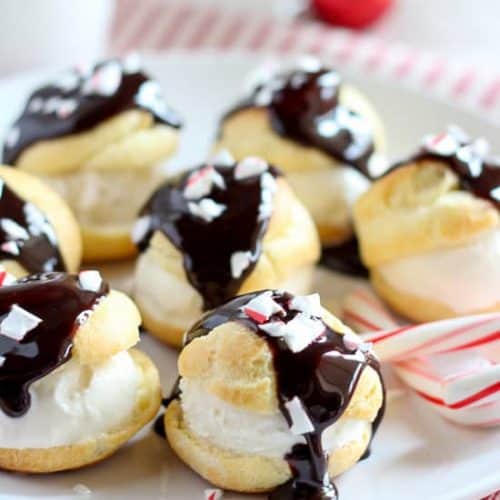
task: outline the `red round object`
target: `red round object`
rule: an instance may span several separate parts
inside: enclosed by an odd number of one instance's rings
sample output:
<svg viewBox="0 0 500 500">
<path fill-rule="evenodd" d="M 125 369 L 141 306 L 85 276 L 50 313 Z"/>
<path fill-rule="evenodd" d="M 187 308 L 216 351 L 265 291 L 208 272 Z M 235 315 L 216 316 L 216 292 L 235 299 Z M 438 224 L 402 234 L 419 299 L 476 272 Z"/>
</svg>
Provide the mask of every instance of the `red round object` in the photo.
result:
<svg viewBox="0 0 500 500">
<path fill-rule="evenodd" d="M 392 0 L 312 0 L 312 4 L 315 11 L 319 17 L 329 23 L 354 28 L 363 28 L 377 20 L 388 8 L 392 4 Z"/>
</svg>

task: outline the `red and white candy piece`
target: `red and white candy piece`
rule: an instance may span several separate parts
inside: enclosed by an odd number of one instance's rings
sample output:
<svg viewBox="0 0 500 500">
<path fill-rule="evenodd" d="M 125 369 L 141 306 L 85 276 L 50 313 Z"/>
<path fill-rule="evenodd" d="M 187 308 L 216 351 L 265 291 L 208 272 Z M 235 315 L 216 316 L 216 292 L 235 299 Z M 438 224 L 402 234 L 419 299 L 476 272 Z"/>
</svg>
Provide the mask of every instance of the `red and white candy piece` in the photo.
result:
<svg viewBox="0 0 500 500">
<path fill-rule="evenodd" d="M 9 242 L 5 242 L 0 245 L 0 249 L 4 252 L 13 255 L 17 256 L 21 253 L 20 252 L 18 245 L 13 241 L 7 241 Z"/>
<path fill-rule="evenodd" d="M 261 186 L 262 190 L 261 195 L 261 202 L 259 206 L 259 212 L 258 219 L 261 220 L 269 218 L 272 214 L 273 209 L 274 195 L 277 189 L 276 179 L 268 172 L 264 172 L 261 177 Z"/>
<path fill-rule="evenodd" d="M 16 277 L 8 272 L 7 272 L 3 266 L 0 266 L 0 287 L 4 286 L 8 286 L 16 282 Z"/>
<path fill-rule="evenodd" d="M 189 177 L 183 192 L 185 198 L 191 200 L 198 199 L 210 194 L 214 185 L 221 189 L 225 189 L 225 182 L 223 177 L 211 166 L 206 166 L 192 173 Z"/>
<path fill-rule="evenodd" d="M 270 322 L 260 325 L 260 329 L 266 333 L 274 337 L 281 337 L 285 341 L 292 352 L 299 352 L 304 349 L 316 339 L 323 334 L 325 330 L 325 326 L 322 320 L 310 317 L 303 313 L 299 313 L 290 321 L 286 323 L 279 321 Z"/>
<path fill-rule="evenodd" d="M 234 176 L 236 180 L 242 180 L 251 177 L 258 176 L 262 174 L 267 171 L 269 166 L 267 162 L 261 158 L 255 157 L 247 157 L 242 160 L 238 162 L 234 170 Z"/>
<path fill-rule="evenodd" d="M 429 135 L 424 137 L 423 141 L 423 145 L 427 151 L 438 155 L 445 156 L 450 156 L 454 154 L 460 146 L 460 143 L 454 136 L 447 132 L 442 133 L 437 135 Z"/>
<path fill-rule="evenodd" d="M 72 115 L 79 105 L 75 99 L 63 99 L 56 110 L 56 113 L 59 118 L 64 119 Z"/>
<path fill-rule="evenodd" d="M 88 291 L 94 292 L 98 292 L 101 287 L 103 280 L 99 271 L 95 270 L 87 270 L 79 272 L 79 284 L 82 289 Z"/>
<path fill-rule="evenodd" d="M 38 113 L 42 111 L 44 106 L 44 101 L 43 99 L 39 97 L 34 97 L 29 103 L 27 107 L 28 111 L 32 113 Z"/>
<path fill-rule="evenodd" d="M 232 254 L 230 259 L 231 275 L 233 279 L 239 279 L 242 275 L 245 270 L 249 267 L 253 260 L 252 252 L 248 251 L 237 251 Z"/>
<path fill-rule="evenodd" d="M 314 431 L 314 428 L 307 414 L 304 409 L 302 404 L 299 398 L 296 396 L 289 401 L 284 404 L 289 416 L 292 423 L 290 427 L 290 431 L 295 435 L 303 435 Z"/>
<path fill-rule="evenodd" d="M 26 203 L 24 207 L 24 211 L 26 219 L 28 223 L 28 229 L 31 234 L 37 236 L 44 234 L 49 240 L 53 245 L 57 245 L 57 236 L 53 228 L 39 208 L 31 203 Z"/>
<path fill-rule="evenodd" d="M 6 360 L 6 357 L 5 356 L 1 356 L 0 354 L 0 367 L 2 367 Z"/>
<path fill-rule="evenodd" d="M 218 500 L 222 499 L 223 495 L 223 491 L 219 489 L 206 489 L 205 488 L 204 493 L 205 500 Z"/>
<path fill-rule="evenodd" d="M 88 95 L 96 95 L 106 97 L 114 95 L 118 89 L 120 85 L 122 77 L 122 72 L 120 64 L 115 61 L 110 61 L 103 66 L 96 70 L 92 76 L 83 83 L 82 88 L 82 93 Z"/>
<path fill-rule="evenodd" d="M 42 319 L 19 306 L 14 304 L 7 315 L 0 324 L 0 334 L 11 338 L 17 341 L 21 341 L 27 334 L 38 326 L 42 321 Z"/>
<path fill-rule="evenodd" d="M 204 198 L 198 202 L 188 202 L 188 207 L 191 213 L 195 216 L 204 220 L 209 223 L 220 216 L 225 211 L 227 207 L 225 205 L 217 203 L 213 200 L 209 198 Z"/>
<path fill-rule="evenodd" d="M 276 314 L 285 314 L 284 310 L 277 302 L 273 300 L 271 291 L 266 291 L 251 299 L 242 309 L 245 314 L 259 324 L 268 321 L 270 317 Z"/>
</svg>

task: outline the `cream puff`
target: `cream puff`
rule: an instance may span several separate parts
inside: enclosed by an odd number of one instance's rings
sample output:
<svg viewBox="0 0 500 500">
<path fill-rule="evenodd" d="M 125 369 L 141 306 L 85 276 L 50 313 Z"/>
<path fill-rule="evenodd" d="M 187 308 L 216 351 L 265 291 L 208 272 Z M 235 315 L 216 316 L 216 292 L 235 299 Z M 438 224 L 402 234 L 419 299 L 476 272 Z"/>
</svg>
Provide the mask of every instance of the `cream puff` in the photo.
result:
<svg viewBox="0 0 500 500">
<path fill-rule="evenodd" d="M 0 288 L 0 468 L 21 472 L 44 473 L 77 468 L 99 461 L 110 455 L 156 415 L 161 399 L 158 373 L 151 361 L 143 354 L 131 348 L 138 342 L 139 313 L 131 300 L 121 293 L 111 290 L 97 271 L 83 271 L 78 274 L 46 273 L 26 277 Z"/>
<path fill-rule="evenodd" d="M 290 68 L 278 67 L 263 71 L 253 79 L 248 96 L 225 114 L 220 125 L 217 147 L 228 148 L 238 160 L 250 154 L 257 155 L 278 166 L 286 173 L 289 183 L 310 212 L 318 228 L 323 246 L 339 245 L 350 239 L 353 234 L 351 210 L 355 200 L 369 187 L 371 177 L 379 172 L 381 156 L 375 152 L 384 150 L 384 131 L 380 118 L 369 101 L 354 88 L 344 83 L 336 71 L 313 58 L 302 58 Z"/>
<path fill-rule="evenodd" d="M 81 238 L 78 223 L 62 198 L 48 186 L 33 176 L 4 166 L 0 166 L 0 264 L 12 274 L 19 277 L 42 272 L 59 271 L 77 272 L 80 264 L 82 249 Z"/>
<path fill-rule="evenodd" d="M 367 344 L 363 344 L 352 331 L 320 306 L 319 295 L 295 296 L 282 291 L 268 290 L 242 295 L 207 313 L 187 332 L 185 344 L 178 359 L 179 379 L 164 416 L 164 426 L 168 442 L 180 458 L 199 474 L 218 487 L 243 492 L 271 492 L 269 499 L 300 499 L 336 498 L 332 479 L 350 468 L 364 455 L 383 416 L 384 390 L 378 363 Z"/>
<path fill-rule="evenodd" d="M 101 62 L 92 67 L 81 67 L 70 70 L 54 81 L 35 90 L 29 98 L 23 111 L 11 128 L 4 142 L 3 158 L 5 163 L 43 178 L 65 198 L 75 214 L 82 228 L 85 261 L 118 259 L 133 255 L 135 248 L 129 237 L 130 229 L 139 208 L 164 178 L 159 163 L 172 155 L 177 146 L 180 121 L 176 113 L 166 105 L 158 84 L 142 71 L 136 58 L 129 57 L 123 60 L 114 59 Z"/>
<path fill-rule="evenodd" d="M 134 298 L 141 312 L 146 329 L 167 343 L 180 346 L 184 332 L 202 312 L 215 307 L 237 294 L 272 286 L 282 286 L 298 292 L 307 291 L 311 285 L 315 263 L 319 256 L 319 241 L 314 224 L 304 206 L 299 202 L 278 170 L 258 157 L 247 157 L 236 163 L 227 153 L 160 186 L 142 210 L 133 232 L 133 237 L 142 252 L 137 262 Z"/>
<path fill-rule="evenodd" d="M 376 182 L 357 202 L 354 213 L 362 257 L 370 271 L 372 283 L 380 294 L 396 311 L 415 321 L 425 321 L 490 311 L 500 311 L 500 162 L 490 157 L 485 139 L 472 140 L 456 127 L 451 127 L 445 133 L 425 137 L 418 153 L 394 167 L 391 172 Z"/>
</svg>

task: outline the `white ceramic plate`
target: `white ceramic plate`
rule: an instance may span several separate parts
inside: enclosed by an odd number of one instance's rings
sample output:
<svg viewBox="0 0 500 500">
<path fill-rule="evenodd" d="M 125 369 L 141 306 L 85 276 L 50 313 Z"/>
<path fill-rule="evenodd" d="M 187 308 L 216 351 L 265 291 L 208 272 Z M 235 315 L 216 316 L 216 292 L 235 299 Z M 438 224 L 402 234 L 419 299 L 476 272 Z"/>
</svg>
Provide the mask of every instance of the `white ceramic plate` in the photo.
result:
<svg viewBox="0 0 500 500">
<path fill-rule="evenodd" d="M 446 422 L 423 406 L 410 395 L 404 394 L 389 402 L 385 419 L 374 441 L 372 456 L 336 481 L 342 499 L 387 500 L 476 500 L 500 488 L 500 431 L 463 429 Z M 210 486 L 178 461 L 165 443 L 148 428 L 115 455 L 101 464 L 77 471 L 44 476 L 26 476 L 0 472 L 0 500 L 89 498 L 110 500 L 151 499 L 204 499 L 204 489 Z M 181 152 L 174 162 L 177 167 L 201 161 L 207 153 L 220 114 L 238 93 L 244 75 L 260 61 L 255 55 L 233 54 L 221 55 L 177 53 L 145 58 L 146 65 L 162 84 L 169 101 L 185 118 L 187 125 L 183 133 Z M 444 103 L 429 99 L 419 94 L 359 75 L 344 72 L 349 80 L 356 84 L 373 100 L 383 117 L 390 141 L 390 154 L 395 155 L 409 153 L 424 133 L 441 129 L 449 123 L 458 123 L 472 134 L 488 136 L 496 150 L 500 152 L 500 130 L 493 125 Z M 31 88 L 52 75 L 54 71 L 44 71 L 0 81 L 0 134 L 2 138 L 8 125 L 15 116 Z M 151 355 L 159 368 L 165 393 L 169 390 L 175 378 L 175 353 L 146 335 L 140 346 Z M 321 289 L 331 298 L 350 282 L 322 272 L 319 281 Z M 242 499 L 253 500 L 265 497 L 226 493 L 224 498 L 230 500 Z"/>
</svg>

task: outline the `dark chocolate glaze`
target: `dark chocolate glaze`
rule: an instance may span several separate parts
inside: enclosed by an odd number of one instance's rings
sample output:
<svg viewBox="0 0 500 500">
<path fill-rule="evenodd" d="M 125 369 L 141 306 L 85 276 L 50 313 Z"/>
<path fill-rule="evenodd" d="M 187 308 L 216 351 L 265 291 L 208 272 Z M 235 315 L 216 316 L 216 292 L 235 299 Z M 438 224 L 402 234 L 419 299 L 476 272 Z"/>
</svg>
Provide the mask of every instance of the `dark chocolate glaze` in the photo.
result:
<svg viewBox="0 0 500 500">
<path fill-rule="evenodd" d="M 97 292 L 85 290 L 80 287 L 77 275 L 62 273 L 45 273 L 31 276 L 17 281 L 14 285 L 0 287 L 0 354 L 2 361 L 0 368 L 0 407 L 9 417 L 19 417 L 25 414 L 30 406 L 29 388 L 32 383 L 48 374 L 69 359 L 71 355 L 73 337 L 80 323 L 102 296 L 109 292 L 108 285 L 103 282 Z M 42 321 L 22 339 L 18 341 L 1 333 L 1 323 L 6 317 L 14 304 L 39 317 Z"/>
<path fill-rule="evenodd" d="M 347 164 L 357 169 L 366 176 L 371 177 L 368 162 L 375 149 L 372 129 L 367 119 L 354 111 L 347 108 L 339 103 L 339 95 L 341 84 L 341 78 L 335 70 L 324 68 L 314 71 L 309 71 L 299 68 L 288 72 L 275 75 L 269 80 L 257 86 L 254 91 L 225 114 L 223 120 L 244 109 L 255 107 L 263 107 L 268 110 L 271 125 L 276 133 L 307 146 L 315 147 L 339 161 Z"/>
<path fill-rule="evenodd" d="M 27 270 L 31 273 L 62 271 L 66 269 L 59 248 L 55 231 L 49 222 L 36 206 L 20 198 L 4 181 L 0 179 L 0 259 L 17 261 Z"/>
<path fill-rule="evenodd" d="M 153 234 L 157 230 L 161 231 L 182 254 L 185 272 L 190 283 L 202 296 L 205 310 L 219 306 L 237 293 L 245 279 L 253 269 L 261 254 L 263 237 L 267 230 L 270 216 L 260 214 L 260 207 L 263 202 L 263 194 L 262 179 L 260 175 L 238 180 L 234 177 L 234 167 L 216 166 L 201 166 L 194 170 L 181 176 L 177 181 L 166 183 L 155 192 L 140 213 L 141 216 L 149 216 L 149 226 L 144 236 L 138 243 L 140 250 L 146 249 Z M 225 188 L 214 186 L 207 197 L 216 202 L 225 206 L 225 211 L 211 222 L 207 222 L 190 211 L 188 203 L 200 201 L 186 199 L 183 193 L 189 178 L 205 168 L 213 168 L 224 178 Z M 251 252 L 251 262 L 238 278 L 233 278 L 231 270 L 231 257 L 236 251 Z M 277 170 L 270 166 L 266 171 L 274 177 L 279 175 Z"/>
<path fill-rule="evenodd" d="M 500 209 L 500 159 L 489 157 L 487 153 L 477 146 L 477 142 L 470 139 L 460 130 L 452 126 L 447 131 L 429 138 L 424 142 L 419 151 L 408 159 L 399 162 L 393 165 L 384 175 L 388 174 L 401 167 L 415 162 L 428 161 L 444 162 L 459 178 L 461 189 L 465 190 L 494 204 L 496 208 Z M 456 146 L 453 150 L 441 151 L 439 145 L 441 141 L 451 138 L 455 141 Z"/>
<path fill-rule="evenodd" d="M 22 113 L 13 125 L 11 130 L 15 130 L 16 139 L 10 144 L 8 140 L 4 143 L 3 158 L 5 163 L 13 165 L 27 147 L 39 141 L 52 139 L 86 131 L 106 120 L 122 112 L 132 109 L 141 109 L 150 112 L 157 123 L 162 123 L 179 129 L 181 121 L 177 114 L 165 104 L 158 85 L 137 67 L 129 72 L 120 60 L 114 59 L 101 62 L 89 69 L 75 68 L 69 71 L 60 82 L 51 83 L 36 90 L 32 93 Z M 99 91 L 89 91 L 88 86 L 99 79 L 118 82 L 116 90 L 111 82 L 112 92 L 107 90 Z"/>
<path fill-rule="evenodd" d="M 460 181 L 461 188 L 470 192 L 476 196 L 487 200 L 494 204 L 500 210 L 500 163 L 494 163 L 479 157 L 471 161 L 477 161 L 477 171 L 474 172 L 471 162 L 465 161 L 458 156 L 457 153 L 447 156 L 440 155 L 423 148 L 414 158 L 415 161 L 436 161 L 445 162 L 448 167 L 455 172 Z"/>
<path fill-rule="evenodd" d="M 259 325 L 247 316 L 242 309 L 248 302 L 262 292 L 255 292 L 237 297 L 215 310 L 207 313 L 189 331 L 186 336 L 186 344 L 199 337 L 206 335 L 217 326 L 230 321 L 236 321 L 242 323 L 266 340 L 273 355 L 277 384 L 278 399 L 282 413 L 290 425 L 291 419 L 285 404 L 296 396 L 300 400 L 315 430 L 305 435 L 307 444 L 296 444 L 285 458 L 289 464 L 293 475 L 292 479 L 272 492 L 268 497 L 272 500 L 327 499 L 337 499 L 337 492 L 328 475 L 327 457 L 321 443 L 322 432 L 338 420 L 347 408 L 364 368 L 369 365 L 380 374 L 379 362 L 370 354 L 350 349 L 344 344 L 343 336 L 324 324 L 325 332 L 300 352 L 293 352 L 282 338 L 272 337 L 260 330 Z M 272 298 L 286 310 L 284 316 L 278 314 L 270 318 L 286 322 L 292 320 L 298 313 L 288 308 L 292 296 L 286 293 L 274 291 Z M 382 406 L 372 428 L 374 434 L 383 415 L 384 409 Z M 356 351 L 361 359 L 354 359 L 343 356 L 353 355 Z M 177 397 L 177 391 L 173 391 L 173 397 Z"/>
<path fill-rule="evenodd" d="M 336 246 L 323 247 L 321 256 L 320 265 L 332 270 L 345 274 L 360 277 L 368 277 L 369 274 L 367 269 L 362 262 L 359 251 L 359 244 L 357 238 L 354 236 L 347 241 Z"/>
</svg>

